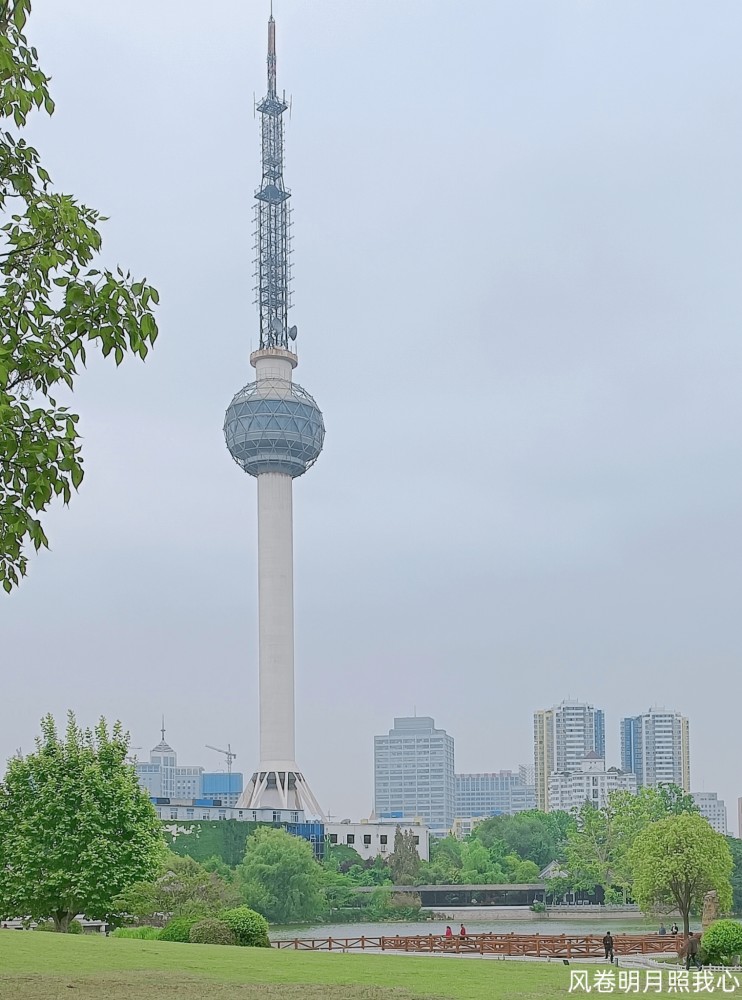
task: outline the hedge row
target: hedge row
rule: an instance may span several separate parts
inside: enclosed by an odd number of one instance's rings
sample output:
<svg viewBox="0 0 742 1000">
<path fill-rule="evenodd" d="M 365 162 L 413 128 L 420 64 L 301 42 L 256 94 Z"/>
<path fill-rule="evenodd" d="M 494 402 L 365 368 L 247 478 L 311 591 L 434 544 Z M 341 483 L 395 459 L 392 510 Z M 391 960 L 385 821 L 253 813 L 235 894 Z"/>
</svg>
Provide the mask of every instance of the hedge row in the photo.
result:
<svg viewBox="0 0 742 1000">
<path fill-rule="evenodd" d="M 173 942 L 230 945 L 237 945 L 249 947 L 270 947 L 267 921 L 260 914 L 245 906 L 223 911 L 218 918 L 191 918 L 187 917 L 173 918 L 159 931 L 152 927 L 122 928 L 114 931 L 114 936 L 121 937 L 154 939 Z"/>
</svg>

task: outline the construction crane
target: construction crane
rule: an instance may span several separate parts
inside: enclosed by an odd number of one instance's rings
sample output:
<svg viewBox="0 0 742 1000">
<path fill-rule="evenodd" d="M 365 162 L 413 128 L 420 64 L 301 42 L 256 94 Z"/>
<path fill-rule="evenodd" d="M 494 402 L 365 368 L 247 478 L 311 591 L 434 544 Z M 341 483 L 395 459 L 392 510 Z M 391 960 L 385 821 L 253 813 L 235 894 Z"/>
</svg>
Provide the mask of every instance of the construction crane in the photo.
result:
<svg viewBox="0 0 742 1000">
<path fill-rule="evenodd" d="M 228 748 L 225 750 L 209 745 L 205 747 L 225 756 L 227 761 L 227 770 L 229 778 L 228 779 L 230 790 L 231 788 L 232 761 L 236 759 L 237 754 L 231 750 L 231 743 L 228 743 Z"/>
</svg>

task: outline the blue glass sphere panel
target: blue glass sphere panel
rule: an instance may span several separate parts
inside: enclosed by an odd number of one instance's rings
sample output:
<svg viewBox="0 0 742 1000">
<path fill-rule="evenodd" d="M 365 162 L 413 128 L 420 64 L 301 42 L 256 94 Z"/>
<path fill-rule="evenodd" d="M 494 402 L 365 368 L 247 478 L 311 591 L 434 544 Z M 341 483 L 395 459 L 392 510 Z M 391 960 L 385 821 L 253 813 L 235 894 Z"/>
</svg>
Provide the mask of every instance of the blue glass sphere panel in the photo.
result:
<svg viewBox="0 0 742 1000">
<path fill-rule="evenodd" d="M 250 384 L 237 394 L 227 410 L 224 427 L 225 438 L 229 450 L 236 462 L 250 474 L 256 476 L 265 472 L 280 472 L 296 477 L 303 474 L 316 460 L 321 451 L 324 438 L 324 425 L 321 412 L 313 398 L 299 385 L 277 380 L 268 387 L 265 382 Z"/>
</svg>

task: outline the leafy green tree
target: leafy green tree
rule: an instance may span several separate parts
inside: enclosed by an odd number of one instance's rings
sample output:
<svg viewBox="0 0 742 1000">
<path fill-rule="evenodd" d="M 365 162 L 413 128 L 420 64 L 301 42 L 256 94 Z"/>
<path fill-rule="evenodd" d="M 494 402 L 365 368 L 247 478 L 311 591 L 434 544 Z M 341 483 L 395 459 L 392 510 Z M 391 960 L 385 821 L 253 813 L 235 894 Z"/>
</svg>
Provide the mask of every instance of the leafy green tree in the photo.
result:
<svg viewBox="0 0 742 1000">
<path fill-rule="evenodd" d="M 663 807 L 664 813 L 668 815 L 681 815 L 685 813 L 701 813 L 691 794 L 685 792 L 682 788 L 675 784 L 669 783 L 660 785 L 655 791 Z"/>
<path fill-rule="evenodd" d="M 379 856 L 374 859 L 352 865 L 347 871 L 346 875 L 351 885 L 360 886 L 380 886 L 392 884 L 392 880 L 389 865 L 384 858 Z"/>
<path fill-rule="evenodd" d="M 0 132 L 0 212 L 8 220 L 0 229 L 0 583 L 9 592 L 27 569 L 26 543 L 37 549 L 49 546 L 39 516 L 56 496 L 67 503 L 84 478 L 76 414 L 52 398 L 57 386 L 73 389 L 79 367 L 85 364 L 87 349 L 94 348 L 120 364 L 127 352 L 145 358 L 158 333 L 152 311 L 159 294 L 144 281 L 132 281 L 130 274 L 91 267 L 102 243 L 97 224 L 104 218 L 66 194 L 56 193 L 35 149 L 20 134 L 34 108 L 52 115 L 54 108 L 46 77 L 39 67 L 37 53 L 23 35 L 32 0 L 4 0 L 0 5 L 0 118 L 6 121 Z"/>
<path fill-rule="evenodd" d="M 540 881 L 540 871 L 538 865 L 531 861 L 521 859 L 518 855 L 510 854 L 504 858 L 506 877 L 506 882 L 518 884 L 532 884 Z"/>
<path fill-rule="evenodd" d="M 394 885 L 413 885 L 420 873 L 421 863 L 414 837 L 413 831 L 403 831 L 398 825 L 395 832 L 394 851 L 389 860 L 389 867 Z"/>
<path fill-rule="evenodd" d="M 732 837 L 727 837 L 727 844 L 730 850 L 733 861 L 733 869 L 731 880 L 733 895 L 733 912 L 737 914 L 742 914 L 742 840 Z"/>
<path fill-rule="evenodd" d="M 579 811 L 576 824 L 569 831 L 562 852 L 567 878 L 563 889 L 590 891 L 598 885 L 604 888 L 606 900 L 613 902 L 626 901 L 630 894 L 633 878 L 630 851 L 639 833 L 652 823 L 672 815 L 698 812 L 693 799 L 676 786 L 668 785 L 659 789 L 641 788 L 637 794 L 621 791 L 611 793 L 605 806 L 599 809 L 587 801 Z"/>
<path fill-rule="evenodd" d="M 306 841 L 277 828 L 261 827 L 247 839 L 245 858 L 238 870 L 245 901 L 271 922 L 286 923 L 314 919 L 322 912 L 324 905 L 321 889 L 324 871 L 314 857 L 311 845 Z"/>
<path fill-rule="evenodd" d="M 507 880 L 507 876 L 503 867 L 500 862 L 500 857 L 496 851 L 495 856 L 486 848 L 482 842 L 473 837 L 464 841 L 462 845 L 462 868 L 459 875 L 461 883 L 485 884 L 504 884 Z"/>
<path fill-rule="evenodd" d="M 222 881 L 229 884 L 233 882 L 235 878 L 235 871 L 218 856 L 214 855 L 205 859 L 201 864 L 202 868 L 207 872 L 216 874 Z"/>
<path fill-rule="evenodd" d="M 430 860 L 421 864 L 419 879 L 420 884 L 456 884 L 462 881 L 460 877 L 462 866 L 462 842 L 450 835 L 444 838 L 431 839 L 430 846 Z"/>
<path fill-rule="evenodd" d="M 93 919 L 112 920 L 117 912 L 114 902 L 118 894 L 136 882 L 149 880 L 157 873 L 165 848 L 160 822 L 146 794 L 141 790 L 132 766 L 127 763 L 129 738 L 117 721 L 110 732 L 103 718 L 93 731 L 79 729 L 73 714 L 69 713 L 65 736 L 61 738 L 50 714 L 43 719 L 35 753 L 12 758 L 0 787 L 0 916 L 29 916 L 36 920 L 52 917 L 56 930 L 66 932 L 77 912 Z"/>
<path fill-rule="evenodd" d="M 239 888 L 231 882 L 227 882 L 213 871 L 209 871 L 191 857 L 178 855 L 168 852 L 158 876 L 153 880 L 134 884 L 118 895 L 115 901 L 116 908 L 122 913 L 149 922 L 156 922 L 164 918 L 192 917 L 197 918 L 212 916 L 224 909 L 238 905 L 241 900 Z"/>
<path fill-rule="evenodd" d="M 343 844 L 332 844 L 327 841 L 325 845 L 325 852 L 322 864 L 329 871 L 338 871 L 345 874 L 352 866 L 359 866 L 363 865 L 363 860 L 361 856 L 353 847 Z"/>
<path fill-rule="evenodd" d="M 529 810 L 512 815 L 504 815 L 491 817 L 477 826 L 471 835 L 482 842 L 486 847 L 490 847 L 496 841 L 504 841 L 510 853 L 516 854 L 524 860 L 532 861 L 541 870 L 559 856 L 569 830 L 574 827 L 574 819 L 564 812 L 543 813 L 537 810 Z"/>
<path fill-rule="evenodd" d="M 629 854 L 634 874 L 633 895 L 640 906 L 646 913 L 657 907 L 676 906 L 682 916 L 685 935 L 689 930 L 689 917 L 691 910 L 702 905 L 704 893 L 713 890 L 717 892 L 722 911 L 729 911 L 732 903 L 731 877 L 733 868 L 732 857 L 724 836 L 715 832 L 701 815 L 685 813 L 668 817 L 650 824 L 639 834 Z"/>
</svg>

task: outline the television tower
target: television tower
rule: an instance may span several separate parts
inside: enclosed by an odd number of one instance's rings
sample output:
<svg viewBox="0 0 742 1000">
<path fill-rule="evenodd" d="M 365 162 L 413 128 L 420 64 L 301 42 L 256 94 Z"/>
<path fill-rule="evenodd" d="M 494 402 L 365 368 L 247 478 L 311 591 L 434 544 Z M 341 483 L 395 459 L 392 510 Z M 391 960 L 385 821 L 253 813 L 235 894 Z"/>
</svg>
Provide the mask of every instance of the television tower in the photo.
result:
<svg viewBox="0 0 742 1000">
<path fill-rule="evenodd" d="M 267 94 L 256 107 L 261 116 L 262 180 L 256 195 L 257 302 L 260 320 L 260 347 L 249 356 L 257 378 L 237 393 L 227 410 L 224 427 L 227 446 L 236 463 L 257 479 L 258 515 L 259 683 L 260 691 L 260 762 L 238 803 L 241 808 L 304 811 L 321 818 L 323 814 L 295 759 L 292 482 L 314 463 L 322 450 L 325 430 L 322 415 L 313 397 L 291 379 L 299 360 L 294 347 L 298 329 L 287 322 L 290 303 L 290 193 L 283 183 L 283 115 L 289 104 L 276 91 L 275 22 L 271 11 L 268 27 Z"/>
</svg>

